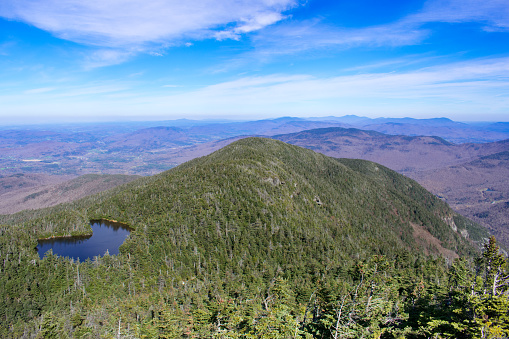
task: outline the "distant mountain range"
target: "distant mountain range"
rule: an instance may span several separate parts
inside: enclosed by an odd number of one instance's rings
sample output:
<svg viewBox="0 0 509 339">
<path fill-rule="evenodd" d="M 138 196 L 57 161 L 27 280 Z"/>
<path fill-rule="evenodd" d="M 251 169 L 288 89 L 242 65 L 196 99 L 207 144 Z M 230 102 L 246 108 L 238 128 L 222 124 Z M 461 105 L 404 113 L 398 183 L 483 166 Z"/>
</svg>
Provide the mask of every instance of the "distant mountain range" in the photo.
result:
<svg viewBox="0 0 509 339">
<path fill-rule="evenodd" d="M 272 138 L 311 149 L 330 156 L 344 158 L 359 158 L 377 162 L 403 173 L 435 169 L 471 161 L 487 155 L 505 151 L 508 147 L 508 141 L 477 144 L 472 143 L 460 144 L 453 144 L 439 137 L 431 136 L 417 136 L 391 135 L 378 132 L 355 129 L 333 128 L 317 129 L 288 134 L 277 135 Z"/>
<path fill-rule="evenodd" d="M 55 125 L 29 127 L 23 126 L 0 130 L 0 175 L 22 173 L 41 173 L 75 175 L 91 173 L 104 174 L 131 174 L 148 175 L 158 173 L 189 159 L 188 153 L 197 156 L 206 154 L 211 147 L 208 143 L 224 139 L 255 135 L 262 136 L 270 136 L 300 132 L 312 129 L 338 127 L 375 131 L 385 134 L 415 136 L 436 136 L 453 143 L 483 143 L 509 139 L 509 123 L 475 124 L 468 124 L 456 122 L 444 118 L 434 119 L 413 119 L 409 118 L 395 119 L 383 118 L 375 119 L 353 116 L 308 119 L 288 117 L 245 122 L 210 122 L 183 120 L 156 122 L 141 122 L 109 124 Z"/>
</svg>

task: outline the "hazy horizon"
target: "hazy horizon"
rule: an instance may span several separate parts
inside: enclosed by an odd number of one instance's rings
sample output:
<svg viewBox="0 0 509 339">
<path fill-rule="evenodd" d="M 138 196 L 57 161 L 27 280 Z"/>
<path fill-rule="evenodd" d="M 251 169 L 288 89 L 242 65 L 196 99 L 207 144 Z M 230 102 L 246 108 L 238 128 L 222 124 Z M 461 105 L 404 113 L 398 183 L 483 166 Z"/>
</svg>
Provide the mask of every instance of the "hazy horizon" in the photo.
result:
<svg viewBox="0 0 509 339">
<path fill-rule="evenodd" d="M 123 0 L 107 3 L 72 0 L 4 0 L 0 6 L 0 117 L 3 123 L 21 123 L 135 120 L 204 119 L 208 118 L 249 120 L 289 116 L 297 117 L 359 115 L 373 118 L 382 116 L 422 118 L 447 117 L 455 121 L 508 121 L 509 109 L 509 13 L 507 3 L 500 0 L 441 0 L 381 1 L 369 0 L 332 2 L 323 0 L 221 1 L 196 0 L 188 2 L 150 0 L 141 5 L 135 1 Z"/>
<path fill-rule="evenodd" d="M 183 124 L 194 124 L 237 123 L 270 120 L 274 120 L 286 118 L 322 121 L 329 119 L 339 119 L 349 117 L 363 118 L 372 120 L 395 119 L 433 120 L 438 119 L 447 119 L 459 123 L 463 123 L 471 125 L 482 124 L 502 123 L 509 122 L 509 117 L 505 120 L 467 120 L 461 121 L 442 116 L 426 118 L 414 118 L 409 116 L 405 117 L 392 117 L 388 116 L 372 117 L 352 115 L 334 116 L 310 116 L 306 117 L 284 116 L 278 116 L 267 118 L 255 118 L 249 119 L 248 117 L 236 119 L 232 118 L 222 118 L 208 117 L 195 119 L 189 118 L 165 119 L 161 117 L 150 119 L 150 117 L 131 117 L 127 118 L 117 117 L 116 119 L 74 120 L 56 120 L 42 121 L 26 120 L 16 122 L 0 121 L 0 127 L 3 128 L 56 126 L 69 125 L 90 125 L 113 124 L 127 124 L 144 123 L 154 125 L 158 123 L 172 125 L 172 123 L 176 125 Z"/>
</svg>

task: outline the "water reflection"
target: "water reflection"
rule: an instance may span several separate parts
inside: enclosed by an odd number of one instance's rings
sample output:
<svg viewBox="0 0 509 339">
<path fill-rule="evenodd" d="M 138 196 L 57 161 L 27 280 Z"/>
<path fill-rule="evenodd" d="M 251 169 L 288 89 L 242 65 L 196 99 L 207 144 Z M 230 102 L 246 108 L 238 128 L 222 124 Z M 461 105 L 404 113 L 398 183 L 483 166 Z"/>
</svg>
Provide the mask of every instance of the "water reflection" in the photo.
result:
<svg viewBox="0 0 509 339">
<path fill-rule="evenodd" d="M 54 254 L 84 261 L 88 258 L 92 259 L 95 256 L 103 256 L 107 250 L 110 255 L 114 255 L 119 253 L 119 247 L 129 235 L 131 230 L 127 226 L 117 223 L 101 220 L 99 221 L 93 221 L 91 225 L 93 234 L 89 236 L 47 239 L 43 240 L 38 240 L 38 244 L 37 248 L 39 256 L 42 259 L 48 250 L 52 249 Z"/>
</svg>

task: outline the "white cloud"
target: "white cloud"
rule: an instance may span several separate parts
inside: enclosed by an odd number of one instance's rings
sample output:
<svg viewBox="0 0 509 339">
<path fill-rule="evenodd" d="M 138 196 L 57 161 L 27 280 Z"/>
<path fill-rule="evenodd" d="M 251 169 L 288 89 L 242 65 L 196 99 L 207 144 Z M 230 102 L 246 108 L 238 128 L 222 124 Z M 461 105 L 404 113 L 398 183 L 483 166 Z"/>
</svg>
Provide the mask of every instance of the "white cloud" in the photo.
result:
<svg viewBox="0 0 509 339">
<path fill-rule="evenodd" d="M 233 28 L 217 32 L 213 35 L 219 40 L 230 39 L 239 39 L 242 34 L 251 32 L 259 30 L 267 26 L 269 26 L 285 18 L 281 13 L 272 11 L 259 13 L 255 16 L 241 19 L 239 24 Z"/>
<path fill-rule="evenodd" d="M 52 33 L 61 38 L 81 43 L 103 46 L 129 47 L 134 45 L 139 46 L 151 43 L 159 44 L 188 37 L 199 38 L 208 38 L 215 34 L 214 30 L 226 25 L 232 25 L 234 33 L 238 34 L 260 29 L 283 18 L 281 13 L 296 5 L 296 0 L 195 0 L 191 1 L 171 0 L 149 0 L 141 2 L 136 0 L 2 0 L 0 7 L 0 16 L 12 19 L 20 20 Z"/>
</svg>

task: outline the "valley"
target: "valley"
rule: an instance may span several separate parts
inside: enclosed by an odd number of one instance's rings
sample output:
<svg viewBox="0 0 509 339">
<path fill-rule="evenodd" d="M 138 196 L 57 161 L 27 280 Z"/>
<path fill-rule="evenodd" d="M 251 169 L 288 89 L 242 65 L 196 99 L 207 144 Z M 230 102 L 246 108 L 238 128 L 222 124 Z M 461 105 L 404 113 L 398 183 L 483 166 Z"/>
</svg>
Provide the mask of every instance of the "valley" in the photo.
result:
<svg viewBox="0 0 509 339">
<path fill-rule="evenodd" d="M 150 175 L 158 173 L 196 157 L 205 155 L 223 146 L 228 142 L 244 136 L 271 136 L 294 133 L 313 129 L 338 127 L 351 128 L 395 135 L 439 137 L 452 143 L 490 143 L 509 138 L 509 127 L 502 124 L 491 124 L 478 126 L 455 122 L 448 119 L 372 119 L 349 116 L 340 118 L 331 117 L 311 119 L 293 118 L 289 117 L 256 121 L 211 123 L 187 120 L 111 124 L 51 125 L 7 127 L 0 130 L 0 175 L 23 173 L 43 173 L 55 175 L 109 174 Z M 352 156 L 361 152 L 353 150 Z"/>
</svg>

